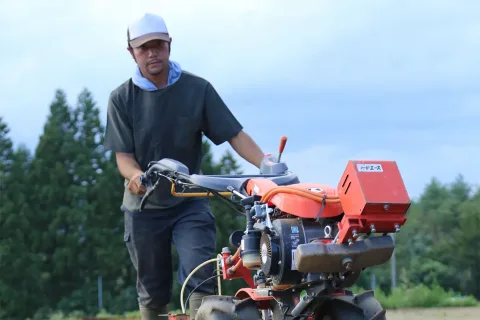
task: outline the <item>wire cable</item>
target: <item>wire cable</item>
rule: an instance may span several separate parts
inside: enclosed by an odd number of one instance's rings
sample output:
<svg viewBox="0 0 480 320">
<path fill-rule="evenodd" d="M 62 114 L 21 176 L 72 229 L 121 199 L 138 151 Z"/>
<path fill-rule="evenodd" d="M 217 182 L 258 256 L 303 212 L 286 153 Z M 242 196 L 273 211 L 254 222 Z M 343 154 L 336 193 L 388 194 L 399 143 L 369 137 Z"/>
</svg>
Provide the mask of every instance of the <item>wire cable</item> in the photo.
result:
<svg viewBox="0 0 480 320">
<path fill-rule="evenodd" d="M 202 285 L 206 282 L 217 277 L 223 276 L 221 275 L 223 274 L 218 274 L 213 276 L 212 276 L 208 278 L 203 281 L 192 290 L 187 297 L 184 302 L 184 306 L 185 304 L 186 306 L 189 299 L 195 290 L 196 290 Z"/>
<path fill-rule="evenodd" d="M 186 285 L 191 277 L 196 272 L 202 267 L 208 264 L 209 263 L 217 262 L 217 268 L 218 270 L 219 259 L 217 258 L 212 258 L 202 263 L 192 270 L 186 279 L 182 286 L 180 296 L 180 301 L 181 305 L 182 313 L 186 314 L 185 307 L 183 297 L 184 296 L 184 292 Z"/>
</svg>

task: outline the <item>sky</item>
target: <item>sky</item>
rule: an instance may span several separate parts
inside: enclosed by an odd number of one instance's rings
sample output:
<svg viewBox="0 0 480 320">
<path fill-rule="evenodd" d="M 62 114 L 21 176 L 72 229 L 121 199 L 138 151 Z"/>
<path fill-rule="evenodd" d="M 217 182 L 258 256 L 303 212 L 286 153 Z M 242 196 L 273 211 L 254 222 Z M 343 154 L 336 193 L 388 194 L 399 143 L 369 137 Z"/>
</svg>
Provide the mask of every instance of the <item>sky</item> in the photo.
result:
<svg viewBox="0 0 480 320">
<path fill-rule="evenodd" d="M 480 118 L 480 1 L 386 1 L 333 1 L 305 0 L 296 2 L 283 0 L 239 1 L 158 1 L 83 0 L 15 1 L 0 0 L 0 39 L 3 49 L 0 64 L 0 114 L 9 125 L 13 142 L 34 149 L 42 132 L 56 89 L 64 89 L 72 106 L 83 87 L 91 91 L 101 111 L 104 124 L 109 93 L 132 75 L 135 66 L 126 49 L 126 29 L 129 22 L 146 12 L 162 14 L 173 39 L 171 58 L 185 69 L 210 81 L 239 120 L 265 153 L 276 153 L 281 136 L 288 136 L 288 142 L 282 158 L 303 182 L 318 182 L 336 186 L 349 160 L 396 160 L 410 196 L 416 199 L 433 177 L 450 184 L 461 173 L 470 184 L 479 185 L 480 129 L 478 125 Z M 257 173 L 256 168 L 237 157 L 246 173 Z M 216 159 L 231 146 L 225 144 L 214 148 Z"/>
</svg>

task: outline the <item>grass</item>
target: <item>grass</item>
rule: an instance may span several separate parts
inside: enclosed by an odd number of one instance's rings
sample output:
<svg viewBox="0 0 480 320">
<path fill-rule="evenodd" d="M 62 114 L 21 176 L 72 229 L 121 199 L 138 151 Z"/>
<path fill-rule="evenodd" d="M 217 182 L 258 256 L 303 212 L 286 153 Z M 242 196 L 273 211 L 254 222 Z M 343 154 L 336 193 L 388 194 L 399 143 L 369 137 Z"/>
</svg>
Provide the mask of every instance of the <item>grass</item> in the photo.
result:
<svg viewBox="0 0 480 320">
<path fill-rule="evenodd" d="M 452 291 L 445 291 L 444 289 L 437 285 L 431 287 L 421 284 L 412 287 L 401 286 L 393 289 L 390 295 L 387 295 L 379 289 L 375 291 L 375 296 L 384 307 L 388 309 L 422 308 L 462 307 L 467 307 L 480 306 L 480 303 L 472 296 L 464 296 Z"/>
<path fill-rule="evenodd" d="M 388 310 L 388 319 L 396 320 L 399 319 L 456 319 L 458 315 L 464 314 L 463 319 L 480 319 L 480 303 L 473 296 L 463 296 L 452 291 L 447 291 L 437 285 L 431 287 L 421 284 L 411 287 L 403 286 L 393 289 L 391 294 L 387 295 L 378 288 L 375 292 L 375 296 L 379 301 Z M 73 320 L 86 319 L 90 320 L 95 319 L 114 320 L 136 320 L 140 319 L 140 315 L 138 311 L 134 311 L 119 315 L 112 314 L 102 311 L 94 317 L 84 317 L 81 313 L 77 312 L 67 315 L 60 312 L 51 315 L 48 320 Z M 182 310 L 171 310 L 170 314 L 179 314 Z M 351 289 L 355 292 L 362 292 L 363 290 L 355 287 Z M 419 317 L 420 313 L 424 315 Z"/>
<path fill-rule="evenodd" d="M 387 320 L 438 320 L 444 319 L 455 320 L 475 320 L 480 319 L 480 307 L 449 307 L 445 308 L 426 308 L 404 309 L 387 310 Z"/>
<path fill-rule="evenodd" d="M 480 319 L 480 307 L 449 307 L 445 308 L 429 308 L 401 309 L 387 310 L 387 320 L 438 320 L 445 319 L 454 320 L 475 320 Z M 138 312 L 131 312 L 121 316 L 115 316 L 106 314 L 100 315 L 96 319 L 109 320 L 140 320 L 140 316 Z M 65 317 L 60 312 L 55 315 L 52 315 L 49 320 L 75 320 L 82 319 L 82 317 Z M 171 313 L 177 313 L 176 311 Z"/>
</svg>

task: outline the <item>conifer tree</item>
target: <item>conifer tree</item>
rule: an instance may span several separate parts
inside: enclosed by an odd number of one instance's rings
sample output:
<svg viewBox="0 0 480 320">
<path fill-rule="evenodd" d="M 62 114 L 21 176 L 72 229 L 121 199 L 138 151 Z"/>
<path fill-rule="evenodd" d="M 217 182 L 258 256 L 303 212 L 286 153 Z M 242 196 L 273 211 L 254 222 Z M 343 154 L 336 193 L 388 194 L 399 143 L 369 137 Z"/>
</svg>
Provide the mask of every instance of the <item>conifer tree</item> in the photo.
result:
<svg viewBox="0 0 480 320">
<path fill-rule="evenodd" d="M 86 89 L 80 93 L 75 108 L 69 108 L 64 91 L 57 90 L 37 148 L 32 152 L 23 147 L 14 148 L 7 123 L 0 116 L 0 274 L 0 319 L 49 319 L 52 312 L 77 310 L 84 314 L 93 315 L 98 312 L 97 297 L 97 280 L 102 279 L 103 307 L 110 313 L 119 313 L 138 309 L 135 273 L 124 244 L 123 214 L 120 209 L 123 195 L 123 179 L 118 171 L 114 155 L 103 150 L 103 128 L 98 109 L 91 93 Z M 475 249 L 480 240 L 480 190 L 475 191 L 460 174 L 451 184 L 445 185 L 432 178 L 418 201 L 413 202 L 407 216 L 407 223 L 396 236 L 397 277 L 401 285 L 431 284 L 438 283 L 446 290 L 452 289 L 463 294 L 471 294 L 480 299 L 480 251 Z M 231 232 L 245 229 L 245 217 L 239 214 L 229 205 L 215 198 L 209 198 L 217 227 L 217 253 L 226 245 L 235 251 L 228 243 Z M 215 162 L 209 140 L 203 140 L 204 155 L 201 169 L 203 174 L 238 174 L 242 171 L 232 152 L 227 151 Z M 375 273 L 378 286 L 388 292 L 390 288 L 391 264 L 365 269 L 357 285 L 370 289 L 370 276 Z M 222 294 L 232 295 L 245 284 L 241 279 L 222 283 Z M 172 308 L 178 308 L 179 288 L 175 281 Z M 173 250 L 175 267 L 178 258 Z"/>
<path fill-rule="evenodd" d="M 89 292 L 91 312 L 97 310 L 97 280 L 101 277 L 103 291 L 103 308 L 116 310 L 116 312 L 129 310 L 136 306 L 134 296 L 127 294 L 133 290 L 125 290 L 125 286 L 135 286 L 135 280 L 132 276 L 133 268 L 123 241 L 123 215 L 120 209 L 123 193 L 123 180 L 116 167 L 115 155 L 106 152 L 103 148 L 103 140 L 104 128 L 99 117 L 99 110 L 90 92 L 84 89 L 79 96 L 77 107 L 74 112 L 78 133 L 77 141 L 81 150 L 78 155 L 76 171 L 79 177 L 79 186 L 82 205 L 79 213 L 85 217 L 85 222 L 83 227 L 88 258 L 88 271 L 84 276 L 88 281 L 84 290 Z"/>
<path fill-rule="evenodd" d="M 28 150 L 22 146 L 15 150 L 9 135 L 9 128 L 0 116 L 0 238 L 0 294 L 0 318 L 7 320 L 30 316 L 31 309 L 23 307 L 28 304 L 34 308 L 40 304 L 36 296 L 28 293 L 32 288 L 37 287 L 40 276 L 37 257 L 29 248 L 31 232 L 35 232 L 35 226 L 28 221 L 29 204 L 27 198 L 29 184 L 26 178 L 30 159 Z"/>
<path fill-rule="evenodd" d="M 230 245 L 229 240 L 231 233 L 237 230 L 244 230 L 246 226 L 246 217 L 240 213 L 242 209 L 234 206 L 220 199 L 213 197 L 210 201 L 213 213 L 216 219 L 217 235 L 217 253 L 220 253 L 223 247 L 229 247 L 233 255 L 237 249 Z M 221 157 L 217 164 L 212 161 L 213 173 L 211 174 L 232 175 L 237 175 L 243 173 L 231 151 L 227 150 Z M 227 294 L 234 295 L 238 289 L 245 285 L 244 281 L 240 279 L 236 279 L 228 282 L 223 280 L 222 284 L 222 293 Z M 210 152 L 205 158 L 209 159 L 213 158 Z"/>
<path fill-rule="evenodd" d="M 463 202 L 459 207 L 459 213 L 458 217 L 459 223 L 459 228 L 452 231 L 452 242 L 448 252 L 452 254 L 450 258 L 451 263 L 456 267 L 455 269 L 459 274 L 460 278 L 458 291 L 466 295 L 473 295 L 480 301 L 480 250 L 477 249 L 480 242 L 480 191 L 479 189 L 473 197 Z M 463 272 L 458 272 L 460 270 Z"/>
<path fill-rule="evenodd" d="M 42 292 L 45 300 L 43 304 L 44 309 L 52 309 L 56 307 L 57 302 L 75 290 L 77 284 L 83 280 L 82 274 L 78 272 L 83 258 L 81 253 L 82 239 L 81 223 L 84 219 L 81 215 L 75 214 L 74 208 L 78 207 L 75 184 L 78 178 L 75 173 L 75 159 L 78 149 L 74 138 L 76 134 L 73 118 L 71 111 L 67 104 L 65 93 L 61 90 L 56 90 L 55 99 L 50 106 L 50 112 L 33 159 L 28 179 L 32 190 L 29 199 L 31 207 L 29 214 L 29 219 L 35 226 L 35 232 L 31 249 L 41 257 L 41 268 L 42 272 L 40 292 Z"/>
</svg>

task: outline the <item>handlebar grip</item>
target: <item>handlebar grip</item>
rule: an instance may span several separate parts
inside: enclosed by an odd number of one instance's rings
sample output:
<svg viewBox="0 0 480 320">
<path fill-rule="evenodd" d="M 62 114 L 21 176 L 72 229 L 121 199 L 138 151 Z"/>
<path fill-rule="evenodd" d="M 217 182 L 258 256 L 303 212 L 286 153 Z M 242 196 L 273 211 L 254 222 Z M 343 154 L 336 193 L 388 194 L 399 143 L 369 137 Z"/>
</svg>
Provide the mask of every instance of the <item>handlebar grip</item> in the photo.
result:
<svg viewBox="0 0 480 320">
<path fill-rule="evenodd" d="M 145 174 L 141 174 L 143 175 L 140 175 L 140 183 L 145 186 L 147 185 L 146 178 Z"/>
</svg>

